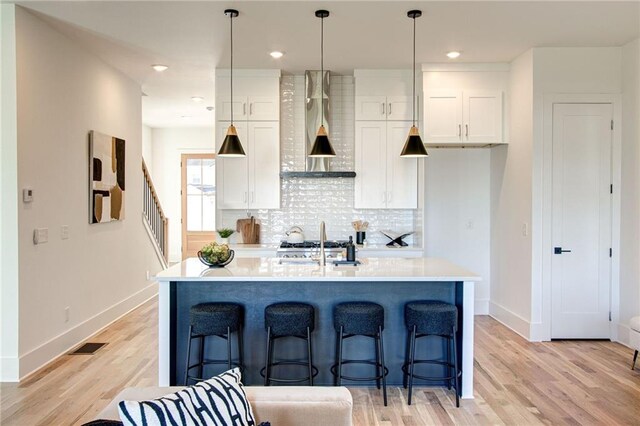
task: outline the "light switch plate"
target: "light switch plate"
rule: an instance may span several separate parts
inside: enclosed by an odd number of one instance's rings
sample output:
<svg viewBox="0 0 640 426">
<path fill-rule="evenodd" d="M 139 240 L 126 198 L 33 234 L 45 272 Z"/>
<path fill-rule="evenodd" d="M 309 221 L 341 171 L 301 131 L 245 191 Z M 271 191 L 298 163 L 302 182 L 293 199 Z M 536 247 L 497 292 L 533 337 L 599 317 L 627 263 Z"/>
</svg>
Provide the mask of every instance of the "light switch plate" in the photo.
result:
<svg viewBox="0 0 640 426">
<path fill-rule="evenodd" d="M 32 202 L 33 200 L 33 189 L 28 187 L 27 187 L 23 189 L 23 202 L 28 203 Z"/>
<path fill-rule="evenodd" d="M 33 241 L 34 239 L 34 244 L 42 244 L 48 242 L 48 228 L 38 228 L 34 230 Z"/>
</svg>

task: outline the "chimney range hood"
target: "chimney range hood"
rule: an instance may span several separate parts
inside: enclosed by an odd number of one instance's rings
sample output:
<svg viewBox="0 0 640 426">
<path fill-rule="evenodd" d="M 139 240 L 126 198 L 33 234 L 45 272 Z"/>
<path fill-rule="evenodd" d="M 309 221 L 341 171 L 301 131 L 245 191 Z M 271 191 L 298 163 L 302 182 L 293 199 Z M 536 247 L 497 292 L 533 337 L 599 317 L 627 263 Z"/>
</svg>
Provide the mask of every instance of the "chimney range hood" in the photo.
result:
<svg viewBox="0 0 640 426">
<path fill-rule="evenodd" d="M 307 70 L 305 74 L 305 171 L 289 171 L 281 173 L 281 177 L 312 178 L 352 178 L 356 175 L 354 171 L 335 171 L 331 170 L 331 158 L 319 158 L 309 157 L 308 155 L 311 150 L 315 140 L 317 130 L 321 124 L 322 107 L 324 110 L 324 127 L 331 136 L 332 125 L 329 106 L 330 102 L 329 96 L 330 90 L 329 71 L 325 71 L 322 77 L 320 71 Z M 321 78 L 324 78 L 324 93 L 321 93 L 322 89 Z"/>
</svg>

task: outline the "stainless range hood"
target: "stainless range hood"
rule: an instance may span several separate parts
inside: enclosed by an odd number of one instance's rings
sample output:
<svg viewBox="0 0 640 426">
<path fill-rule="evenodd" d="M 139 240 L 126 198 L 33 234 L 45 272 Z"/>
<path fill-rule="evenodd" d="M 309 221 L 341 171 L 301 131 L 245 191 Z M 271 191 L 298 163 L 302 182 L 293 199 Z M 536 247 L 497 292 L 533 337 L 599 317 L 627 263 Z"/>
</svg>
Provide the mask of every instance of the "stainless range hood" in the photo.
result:
<svg viewBox="0 0 640 426">
<path fill-rule="evenodd" d="M 330 137 L 331 135 L 332 125 L 330 115 L 330 84 L 329 71 L 324 70 L 324 75 L 321 76 L 321 71 L 305 70 L 305 155 L 306 159 L 305 166 L 305 171 L 293 171 L 280 173 L 282 177 L 303 177 L 314 178 L 337 177 L 355 177 L 355 172 L 351 171 L 331 171 L 331 158 L 318 158 L 308 157 L 308 153 L 311 151 L 316 137 L 316 133 L 319 127 L 322 123 L 322 112 L 321 108 L 324 108 L 324 125 Z M 322 82 L 321 78 L 324 78 L 324 93 L 322 93 Z"/>
</svg>

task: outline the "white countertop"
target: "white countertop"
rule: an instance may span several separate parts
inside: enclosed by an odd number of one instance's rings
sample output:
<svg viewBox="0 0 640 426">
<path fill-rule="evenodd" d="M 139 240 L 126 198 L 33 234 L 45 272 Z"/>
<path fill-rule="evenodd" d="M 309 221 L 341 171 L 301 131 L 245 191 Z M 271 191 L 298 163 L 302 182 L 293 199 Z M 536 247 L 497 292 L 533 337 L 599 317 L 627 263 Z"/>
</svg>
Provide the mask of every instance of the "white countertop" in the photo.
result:
<svg viewBox="0 0 640 426">
<path fill-rule="evenodd" d="M 356 266 L 334 266 L 329 260 L 324 268 L 316 264 L 304 263 L 281 263 L 279 258 L 235 258 L 231 264 L 223 268 L 208 268 L 196 258 L 190 258 L 159 273 L 155 278 L 158 282 L 180 281 L 354 281 L 482 281 L 479 276 L 444 259 L 432 258 L 361 258 L 362 265 Z"/>
</svg>

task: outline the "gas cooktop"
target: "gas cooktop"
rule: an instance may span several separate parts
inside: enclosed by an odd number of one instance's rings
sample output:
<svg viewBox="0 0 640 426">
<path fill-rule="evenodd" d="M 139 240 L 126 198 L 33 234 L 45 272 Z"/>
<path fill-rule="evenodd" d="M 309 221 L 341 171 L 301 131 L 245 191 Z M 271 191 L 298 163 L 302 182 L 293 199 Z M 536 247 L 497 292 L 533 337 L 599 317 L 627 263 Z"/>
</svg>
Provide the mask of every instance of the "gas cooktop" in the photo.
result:
<svg viewBox="0 0 640 426">
<path fill-rule="evenodd" d="M 320 248 L 320 240 L 310 240 L 299 243 L 289 243 L 285 241 L 281 241 L 280 248 L 283 249 L 311 249 Z M 331 240 L 329 241 L 325 241 L 324 245 L 325 249 L 330 248 L 345 248 L 348 242 L 349 241 L 337 240 Z"/>
</svg>

